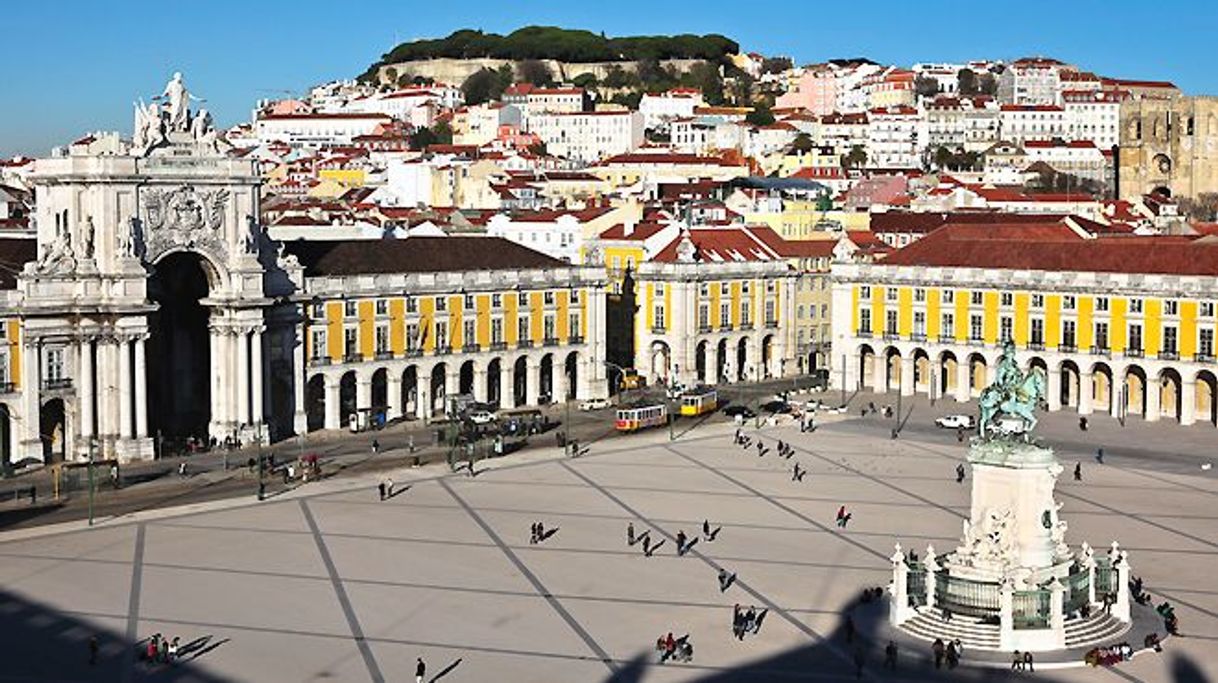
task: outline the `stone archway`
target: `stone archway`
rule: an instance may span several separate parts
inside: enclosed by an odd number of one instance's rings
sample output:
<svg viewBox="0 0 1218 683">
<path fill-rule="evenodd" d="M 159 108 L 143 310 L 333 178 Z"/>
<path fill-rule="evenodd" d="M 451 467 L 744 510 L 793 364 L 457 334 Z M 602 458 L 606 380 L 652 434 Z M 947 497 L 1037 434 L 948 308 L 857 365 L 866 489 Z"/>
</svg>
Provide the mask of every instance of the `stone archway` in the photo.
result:
<svg viewBox="0 0 1218 683">
<path fill-rule="evenodd" d="M 931 366 L 931 362 L 928 354 L 924 349 L 918 348 L 912 353 L 914 376 L 914 391 L 928 393 L 929 387 L 933 385 L 934 378 L 932 377 Z"/>
<path fill-rule="evenodd" d="M 669 379 L 671 355 L 669 347 L 664 341 L 653 341 L 650 348 L 650 375 L 653 381 L 658 382 L 665 382 Z"/>
<path fill-rule="evenodd" d="M 954 394 L 957 388 L 958 380 L 959 363 L 954 353 L 945 350 L 940 356 L 941 377 L 939 389 L 942 396 L 948 396 Z"/>
<path fill-rule="evenodd" d="M 349 425 L 352 416 L 356 414 L 357 408 L 357 379 L 354 371 L 349 371 L 341 377 L 339 387 L 339 405 L 340 427 L 345 427 Z"/>
<path fill-rule="evenodd" d="M 876 355 L 874 350 L 870 345 L 864 344 L 859 347 L 858 380 L 858 388 L 863 389 L 869 386 L 874 390 L 878 390 L 880 387 L 874 386 Z"/>
<path fill-rule="evenodd" d="M 306 430 L 310 432 L 325 428 L 326 400 L 326 379 L 324 375 L 319 373 L 308 380 L 305 389 Z"/>
<path fill-rule="evenodd" d="M 748 363 L 749 362 L 747 344 L 747 338 L 742 337 L 737 341 L 736 356 L 736 369 L 738 381 L 744 381 L 748 379 L 749 372 Z"/>
<path fill-rule="evenodd" d="M 780 375 L 780 370 L 773 367 L 774 363 L 773 352 L 773 335 L 765 335 L 762 340 L 761 349 L 761 369 L 766 379 Z"/>
<path fill-rule="evenodd" d="M 375 413 L 383 414 L 387 411 L 388 405 L 388 371 L 384 368 L 379 368 L 373 374 L 371 378 L 371 388 L 370 395 L 371 405 L 367 407 L 372 408 Z"/>
<path fill-rule="evenodd" d="M 1182 396 L 1182 380 L 1180 375 L 1175 369 L 1165 368 L 1160 373 L 1157 379 L 1155 390 L 1159 391 L 1159 416 L 1173 419 L 1180 421 L 1182 408 L 1181 402 Z"/>
<path fill-rule="evenodd" d="M 41 405 L 39 417 L 39 432 L 42 445 L 43 463 L 48 464 L 62 462 L 66 459 L 67 430 L 65 405 L 63 400 L 59 398 L 52 398 Z"/>
<path fill-rule="evenodd" d="M 552 354 L 546 353 L 542 358 L 539 364 L 539 376 L 538 399 L 540 404 L 545 405 L 554 402 L 555 398 L 554 387 L 554 360 Z"/>
<path fill-rule="evenodd" d="M 1207 421 L 1212 425 L 1218 426 L 1218 403 L 1216 399 L 1218 395 L 1218 375 L 1208 370 L 1202 370 L 1197 373 L 1195 381 L 1195 404 L 1194 413 L 1197 419 Z"/>
<path fill-rule="evenodd" d="M 438 363 L 433 367 L 429 381 L 429 392 L 431 404 L 431 413 L 435 415 L 443 413 L 447 415 L 447 402 L 446 381 L 447 367 L 445 363 Z"/>
<path fill-rule="evenodd" d="M 486 380 L 487 384 L 486 389 L 487 402 L 493 405 L 502 406 L 501 387 L 501 380 L 502 364 L 500 358 L 495 358 L 488 362 Z"/>
<path fill-rule="evenodd" d="M 988 365 L 986 359 L 981 354 L 975 353 L 969 356 L 969 383 L 970 392 L 974 395 L 978 394 L 985 389 L 988 384 Z"/>
<path fill-rule="evenodd" d="M 1115 404 L 1114 378 L 1112 369 L 1106 363 L 1096 363 L 1092 368 L 1091 394 L 1093 410 L 1100 410 L 1111 413 Z"/>
<path fill-rule="evenodd" d="M 148 298 L 158 306 L 148 317 L 147 364 L 146 374 L 148 427 L 151 433 L 172 439 L 183 439 L 194 436 L 207 441 L 212 425 L 212 398 L 213 380 L 225 384 L 233 379 L 226 373 L 216 373 L 211 356 L 212 339 L 209 332 L 210 312 L 202 303 L 216 287 L 219 275 L 213 265 L 201 255 L 188 252 L 172 252 L 156 262 L 147 281 Z M 126 346 L 120 346 L 120 353 L 127 352 Z M 233 353 L 240 353 L 243 349 L 235 348 Z"/>
<path fill-rule="evenodd" d="M 707 380 L 706 355 L 708 342 L 704 340 L 696 344 L 695 353 L 695 374 L 696 378 L 699 383 L 708 384 L 714 383 Z"/>
<path fill-rule="evenodd" d="M 471 359 L 462 363 L 459 370 L 458 393 L 462 395 L 471 395 L 474 393 L 475 371 L 475 363 Z"/>
<path fill-rule="evenodd" d="M 524 406 L 527 400 L 528 376 L 528 366 L 526 356 L 521 356 L 515 362 L 513 368 L 513 398 L 512 407 Z"/>
<path fill-rule="evenodd" d="M 717 345 L 715 376 L 714 383 L 727 382 L 731 380 L 727 373 L 728 357 L 728 344 L 726 339 L 720 339 Z"/>
<path fill-rule="evenodd" d="M 885 351 L 885 382 L 882 390 L 885 392 L 895 389 L 899 389 L 901 381 L 901 371 L 902 357 L 900 351 L 894 347 L 888 347 Z"/>
<path fill-rule="evenodd" d="M 401 383 L 401 401 L 403 414 L 408 416 L 419 417 L 421 408 L 418 404 L 418 367 L 412 364 L 403 371 Z"/>
<path fill-rule="evenodd" d="M 578 398 L 577 390 L 578 386 L 578 376 L 579 354 L 577 351 L 571 351 L 566 357 L 563 370 L 566 380 L 566 395 L 559 398 L 562 401 L 572 400 Z"/>
<path fill-rule="evenodd" d="M 9 407 L 7 404 L 0 403 L 0 474 L 7 474 L 13 464 L 12 433 L 12 419 Z"/>
<path fill-rule="evenodd" d="M 1063 360 L 1059 366 L 1060 386 L 1059 402 L 1063 408 L 1078 408 L 1081 386 L 1080 378 L 1081 376 L 1079 368 L 1075 362 L 1070 360 Z"/>
<path fill-rule="evenodd" d="M 1146 399 L 1147 379 L 1145 372 L 1140 366 L 1132 365 L 1127 368 L 1123 382 L 1125 397 L 1125 414 L 1145 417 L 1147 405 Z"/>
</svg>

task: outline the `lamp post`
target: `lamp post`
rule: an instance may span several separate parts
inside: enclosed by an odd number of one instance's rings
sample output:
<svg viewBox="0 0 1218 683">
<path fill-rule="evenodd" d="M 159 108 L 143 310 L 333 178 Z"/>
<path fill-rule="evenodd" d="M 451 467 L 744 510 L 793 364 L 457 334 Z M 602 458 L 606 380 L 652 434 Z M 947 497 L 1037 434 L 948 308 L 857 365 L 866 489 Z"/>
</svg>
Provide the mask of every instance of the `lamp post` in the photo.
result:
<svg viewBox="0 0 1218 683">
<path fill-rule="evenodd" d="M 92 527 L 94 524 L 94 467 L 96 440 L 91 438 L 89 442 L 88 463 L 87 471 L 88 477 L 88 526 Z"/>
<path fill-rule="evenodd" d="M 265 499 L 265 471 L 262 448 L 262 424 L 257 425 L 256 439 L 258 474 L 259 475 L 257 500 L 261 501 Z"/>
</svg>

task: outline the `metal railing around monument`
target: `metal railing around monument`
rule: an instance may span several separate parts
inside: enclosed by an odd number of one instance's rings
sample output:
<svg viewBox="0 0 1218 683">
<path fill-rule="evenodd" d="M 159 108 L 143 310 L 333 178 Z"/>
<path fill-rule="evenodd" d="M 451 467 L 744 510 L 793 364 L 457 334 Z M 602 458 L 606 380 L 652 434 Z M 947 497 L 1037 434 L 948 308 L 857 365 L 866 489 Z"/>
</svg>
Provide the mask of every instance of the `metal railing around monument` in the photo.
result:
<svg viewBox="0 0 1218 683">
<path fill-rule="evenodd" d="M 946 611 L 979 618 L 996 617 L 999 613 L 1000 606 L 999 595 L 999 584 L 984 582 L 949 576 L 945 570 L 935 574 L 935 605 Z"/>
<path fill-rule="evenodd" d="M 907 565 L 908 567 L 906 588 L 910 606 L 916 607 L 920 607 L 926 604 L 926 577 L 927 573 L 924 567 L 919 564 Z"/>
<path fill-rule="evenodd" d="M 1113 569 L 1110 558 L 1106 557 L 1095 557 L 1095 591 L 1097 600 L 1104 594 L 1116 594 L 1116 587 L 1115 583 L 1117 574 Z"/>
<path fill-rule="evenodd" d="M 1081 610 L 1089 604 L 1090 586 L 1090 572 L 1076 565 L 1072 568 L 1072 572 L 1066 579 L 1066 592 L 1064 596 L 1063 612 L 1068 615 Z"/>
<path fill-rule="evenodd" d="M 1030 629 L 1044 629 L 1050 626 L 1050 610 L 1051 598 L 1049 590 L 1037 589 L 1026 591 L 1014 591 L 1012 606 L 1012 627 L 1017 630 Z"/>
</svg>

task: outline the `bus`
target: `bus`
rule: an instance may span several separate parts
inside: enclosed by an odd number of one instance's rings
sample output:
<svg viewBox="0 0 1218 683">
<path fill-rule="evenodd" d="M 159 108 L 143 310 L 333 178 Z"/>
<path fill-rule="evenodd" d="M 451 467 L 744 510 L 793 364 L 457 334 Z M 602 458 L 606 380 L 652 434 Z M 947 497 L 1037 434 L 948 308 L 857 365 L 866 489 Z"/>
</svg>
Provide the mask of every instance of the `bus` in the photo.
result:
<svg viewBox="0 0 1218 683">
<path fill-rule="evenodd" d="M 632 432 L 651 427 L 667 424 L 668 418 L 667 406 L 661 402 L 640 402 L 635 404 L 619 408 L 616 412 L 615 428 L 621 432 Z"/>
<path fill-rule="evenodd" d="M 680 416 L 698 416 L 715 411 L 718 407 L 718 398 L 716 389 L 712 387 L 697 387 L 684 392 L 680 397 Z"/>
</svg>

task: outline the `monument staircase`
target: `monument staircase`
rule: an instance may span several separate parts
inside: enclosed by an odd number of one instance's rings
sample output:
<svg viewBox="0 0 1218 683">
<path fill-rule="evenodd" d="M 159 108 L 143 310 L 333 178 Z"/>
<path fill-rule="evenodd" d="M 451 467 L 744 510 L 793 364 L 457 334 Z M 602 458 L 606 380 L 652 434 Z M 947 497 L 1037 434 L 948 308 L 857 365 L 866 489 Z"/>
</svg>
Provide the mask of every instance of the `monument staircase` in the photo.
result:
<svg viewBox="0 0 1218 683">
<path fill-rule="evenodd" d="M 920 639 L 931 643 L 937 638 L 947 642 L 958 638 L 966 649 L 1000 650 L 1000 630 L 997 624 L 984 622 L 976 618 L 954 613 L 951 619 L 944 619 L 939 610 L 918 609 L 916 615 L 901 625 L 902 630 Z M 1111 641 L 1129 630 L 1130 625 L 1100 611 L 1088 617 L 1067 619 L 1065 623 L 1065 645 L 1067 649 Z"/>
</svg>

